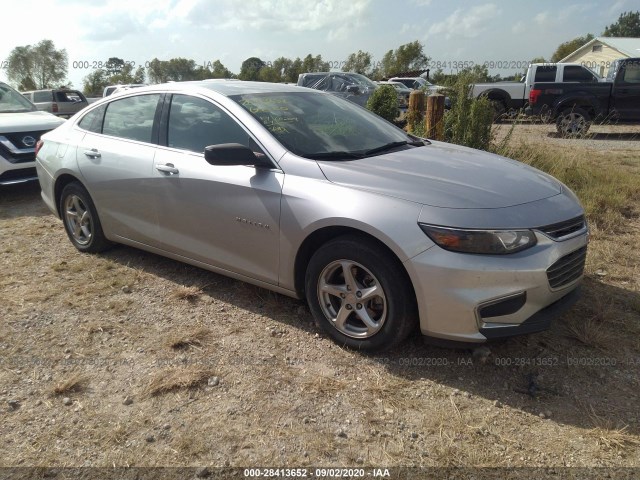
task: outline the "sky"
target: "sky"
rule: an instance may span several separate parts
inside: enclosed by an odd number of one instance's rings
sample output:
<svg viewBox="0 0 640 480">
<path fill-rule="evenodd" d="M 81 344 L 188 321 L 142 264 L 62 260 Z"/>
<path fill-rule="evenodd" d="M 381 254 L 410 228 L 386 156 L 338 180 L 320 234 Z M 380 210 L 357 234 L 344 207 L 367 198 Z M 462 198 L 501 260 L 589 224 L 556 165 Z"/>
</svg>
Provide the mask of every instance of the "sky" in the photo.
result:
<svg viewBox="0 0 640 480">
<path fill-rule="evenodd" d="M 141 66 L 155 58 L 166 60 L 176 57 L 190 58 L 203 66 L 218 59 L 233 72 L 238 73 L 242 62 L 253 55 L 268 63 L 282 56 L 290 58 L 320 55 L 338 69 L 350 53 L 360 50 L 371 52 L 374 62 L 381 60 L 384 52 L 418 39 L 423 45 L 425 54 L 432 59 L 432 66 L 444 66 L 445 73 L 455 73 L 456 66 L 491 62 L 490 73 L 512 74 L 523 71 L 522 65 L 535 57 L 549 58 L 560 43 L 588 33 L 598 35 L 624 11 L 640 9 L 637 0 L 584 0 L 504 0 L 482 1 L 456 0 L 319 0 L 315 2 L 302 2 L 298 0 L 92 0 L 5 0 L 2 11 L 2 30 L 0 34 L 0 66 L 5 61 L 14 47 L 35 44 L 43 39 L 52 39 L 57 49 L 67 49 L 69 63 L 68 78 L 76 88 L 82 88 L 82 78 L 110 57 L 118 57 Z M 5 71 L 0 69 L 0 80 L 6 81 Z"/>
</svg>

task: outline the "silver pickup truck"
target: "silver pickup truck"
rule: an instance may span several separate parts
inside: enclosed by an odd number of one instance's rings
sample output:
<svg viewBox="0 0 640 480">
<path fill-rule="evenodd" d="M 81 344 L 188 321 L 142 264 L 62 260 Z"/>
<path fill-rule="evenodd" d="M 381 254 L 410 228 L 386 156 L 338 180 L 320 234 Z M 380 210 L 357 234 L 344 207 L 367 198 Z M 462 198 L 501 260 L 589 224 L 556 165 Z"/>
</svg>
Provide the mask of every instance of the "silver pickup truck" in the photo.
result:
<svg viewBox="0 0 640 480">
<path fill-rule="evenodd" d="M 37 179 L 35 164 L 35 153 L 36 145 L 41 135 L 61 125 L 65 120 L 48 113 L 37 110 L 35 106 L 18 92 L 5 83 L 0 82 L 0 185 L 8 185 Z"/>
<path fill-rule="evenodd" d="M 520 82 L 509 82 L 481 83 L 472 85 L 471 94 L 473 98 L 486 97 L 493 103 L 496 117 L 515 112 L 525 107 L 529 97 L 529 93 L 534 83 L 547 82 L 563 82 L 596 83 L 604 80 L 591 70 L 582 65 L 573 63 L 537 63 L 529 65 L 526 74 L 522 77 Z"/>
</svg>

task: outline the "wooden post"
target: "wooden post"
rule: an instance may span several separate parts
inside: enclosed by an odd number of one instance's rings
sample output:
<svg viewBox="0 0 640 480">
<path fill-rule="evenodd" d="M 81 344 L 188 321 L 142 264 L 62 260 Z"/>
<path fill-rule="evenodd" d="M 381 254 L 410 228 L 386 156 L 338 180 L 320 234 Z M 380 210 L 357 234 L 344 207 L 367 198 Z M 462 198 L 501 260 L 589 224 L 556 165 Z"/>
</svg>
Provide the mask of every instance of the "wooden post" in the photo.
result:
<svg viewBox="0 0 640 480">
<path fill-rule="evenodd" d="M 435 94 L 427 97 L 427 102 L 425 121 L 425 133 L 427 138 L 438 140 L 444 140 L 444 105 L 445 95 Z"/>
<path fill-rule="evenodd" d="M 425 93 L 420 90 L 413 90 L 409 97 L 409 103 L 406 118 L 408 131 L 412 132 L 424 116 L 425 108 Z"/>
<path fill-rule="evenodd" d="M 413 90 L 409 97 L 409 102 L 408 111 L 414 111 L 421 114 L 425 113 L 425 105 L 424 98 L 425 100 L 425 95 L 424 91 L 420 90 Z"/>
</svg>

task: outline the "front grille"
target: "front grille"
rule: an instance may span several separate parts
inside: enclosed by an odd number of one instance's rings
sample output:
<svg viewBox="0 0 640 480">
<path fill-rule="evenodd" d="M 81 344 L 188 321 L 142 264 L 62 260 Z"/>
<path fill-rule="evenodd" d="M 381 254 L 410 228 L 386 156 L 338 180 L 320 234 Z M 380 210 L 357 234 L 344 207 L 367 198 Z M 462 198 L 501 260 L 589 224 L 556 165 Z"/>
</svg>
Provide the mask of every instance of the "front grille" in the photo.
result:
<svg viewBox="0 0 640 480">
<path fill-rule="evenodd" d="M 537 228 L 537 230 L 541 231 L 551 238 L 556 239 L 564 237 L 581 230 L 586 227 L 585 218 L 582 214 L 581 216 L 565 221 Z"/>
<path fill-rule="evenodd" d="M 33 131 L 27 132 L 5 133 L 0 136 L 0 155 L 13 164 L 31 162 L 35 160 L 35 143 L 31 146 L 25 145 L 23 141 L 24 137 L 31 137 L 36 143 L 43 134 L 47 132 L 47 130 L 42 131 Z"/>
<path fill-rule="evenodd" d="M 42 131 L 16 132 L 14 133 L 6 133 L 2 134 L 7 138 L 19 149 L 29 148 L 33 148 L 34 146 L 29 147 L 23 144 L 22 140 L 26 137 L 33 137 L 36 141 L 39 140 L 42 135 L 49 130 L 44 130 Z"/>
<path fill-rule="evenodd" d="M 0 142 L 0 155 L 8 161 L 13 164 L 32 162 L 35 161 L 35 153 L 33 148 L 25 153 L 16 153 L 11 151 L 4 145 Z"/>
<path fill-rule="evenodd" d="M 548 280 L 551 288 L 555 289 L 560 288 L 569 284 L 580 278 L 583 274 L 586 259 L 587 247 L 585 246 L 561 258 L 546 270 Z"/>
<path fill-rule="evenodd" d="M 37 172 L 35 167 L 30 168 L 24 168 L 6 171 L 0 175 L 0 184 L 6 183 L 10 183 L 19 181 L 27 179 L 32 179 L 37 176 Z"/>
</svg>

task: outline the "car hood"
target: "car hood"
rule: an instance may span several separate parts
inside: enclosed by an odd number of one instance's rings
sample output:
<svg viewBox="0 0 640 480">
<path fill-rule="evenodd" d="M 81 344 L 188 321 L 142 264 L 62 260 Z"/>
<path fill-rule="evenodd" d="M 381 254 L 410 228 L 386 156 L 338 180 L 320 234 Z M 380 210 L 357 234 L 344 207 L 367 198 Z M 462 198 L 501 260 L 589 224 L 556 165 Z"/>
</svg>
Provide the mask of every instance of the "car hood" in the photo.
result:
<svg viewBox="0 0 640 480">
<path fill-rule="evenodd" d="M 346 161 L 317 161 L 327 180 L 337 184 L 370 191 L 436 207 L 471 209 L 501 208 L 528 203 L 551 197 L 562 193 L 562 185 L 550 176 L 516 161 L 485 152 L 441 142 L 434 142 L 427 146 L 407 149 L 363 159 Z"/>
<path fill-rule="evenodd" d="M 7 113 L 0 113 L 0 133 L 24 132 L 29 131 L 50 130 L 55 128 L 66 121 L 47 112 L 39 111 L 33 111 L 31 112 Z"/>
</svg>

